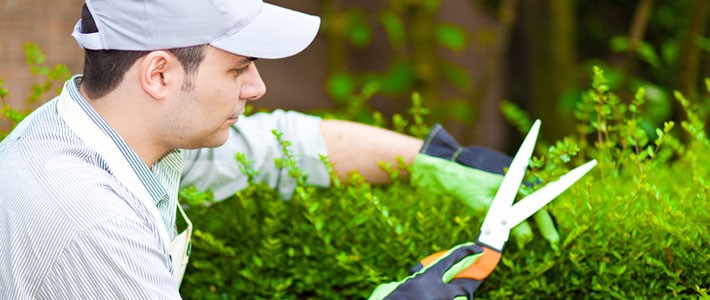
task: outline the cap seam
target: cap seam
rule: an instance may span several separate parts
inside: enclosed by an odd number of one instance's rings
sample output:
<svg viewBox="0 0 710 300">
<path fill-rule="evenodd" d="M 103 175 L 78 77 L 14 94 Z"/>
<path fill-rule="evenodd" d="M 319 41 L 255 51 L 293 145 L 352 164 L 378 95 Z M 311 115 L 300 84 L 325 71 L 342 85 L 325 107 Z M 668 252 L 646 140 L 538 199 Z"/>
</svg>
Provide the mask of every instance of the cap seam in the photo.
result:
<svg viewBox="0 0 710 300">
<path fill-rule="evenodd" d="M 206 43 L 210 43 L 215 42 L 229 37 L 237 33 L 251 25 L 262 13 L 264 8 L 264 4 L 262 1 L 262 5 L 259 9 L 258 13 L 255 14 L 253 18 L 243 25 L 241 26 L 235 26 L 237 25 L 232 26 L 233 28 L 229 30 L 224 34 L 218 38 L 214 39 L 211 40 Z"/>
<path fill-rule="evenodd" d="M 219 11 L 222 16 L 222 19 L 224 19 L 224 23 L 226 23 L 226 27 L 229 28 L 224 33 L 219 34 L 214 38 L 218 38 L 226 34 L 229 34 L 230 30 L 233 30 L 230 28 L 236 27 L 237 22 L 236 22 L 230 18 L 230 14 L 227 8 L 224 4 L 223 1 L 213 0 L 208 2 L 217 10 Z M 208 44 L 213 38 L 204 42 L 206 43 L 204 44 Z"/>
<path fill-rule="evenodd" d="M 146 28 L 149 32 L 148 33 L 151 38 L 150 37 L 150 42 L 151 44 L 149 48 L 153 48 L 151 49 L 157 48 L 158 45 L 154 43 L 157 39 L 156 35 L 155 37 L 155 32 L 152 26 L 153 22 L 152 21 L 152 17 L 148 12 L 146 8 L 146 1 L 142 2 L 142 13 L 144 17 L 147 22 Z"/>
</svg>

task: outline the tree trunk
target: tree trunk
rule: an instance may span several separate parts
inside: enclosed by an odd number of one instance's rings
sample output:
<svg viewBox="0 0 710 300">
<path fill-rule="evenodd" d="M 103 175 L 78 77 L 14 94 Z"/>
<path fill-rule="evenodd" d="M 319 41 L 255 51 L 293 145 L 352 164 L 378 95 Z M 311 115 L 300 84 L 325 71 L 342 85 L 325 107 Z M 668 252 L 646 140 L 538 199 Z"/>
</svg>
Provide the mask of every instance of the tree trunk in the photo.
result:
<svg viewBox="0 0 710 300">
<path fill-rule="evenodd" d="M 499 25 L 495 27 L 495 32 L 496 40 L 492 57 L 492 62 L 488 65 L 484 71 L 485 76 L 481 86 L 484 92 L 478 109 L 479 113 L 476 122 L 473 140 L 478 144 L 501 150 L 505 147 L 505 143 L 507 142 L 506 125 L 505 121 L 500 111 L 500 104 L 505 96 L 507 63 L 507 58 L 510 47 L 510 42 L 512 34 L 517 18 L 516 12 L 519 5 L 519 0 L 503 0 L 500 5 L 497 12 L 497 18 Z"/>
<path fill-rule="evenodd" d="M 681 49 L 678 89 L 691 101 L 700 98 L 699 86 L 705 86 L 701 83 L 700 72 L 700 67 L 703 62 L 701 58 L 702 50 L 699 45 L 700 40 L 707 30 L 708 0 L 694 0 L 692 6 L 690 14 L 690 22 Z"/>
<path fill-rule="evenodd" d="M 629 46 L 624 67 L 625 81 L 627 83 L 635 73 L 638 60 L 638 49 L 642 41 L 643 41 L 653 4 L 653 0 L 641 0 L 638 4 L 634 15 L 633 22 L 630 29 L 629 36 Z M 626 96 L 621 98 L 627 98 Z"/>
<path fill-rule="evenodd" d="M 545 126 L 541 128 L 542 134 L 546 139 L 551 141 L 562 137 L 574 131 L 574 120 L 571 113 L 562 111 L 559 102 L 562 96 L 575 87 L 575 64 L 576 56 L 574 42 L 574 35 L 575 27 L 573 9 L 573 1 L 563 0 L 528 0 L 522 2 L 521 12 L 523 39 L 522 43 L 525 50 L 524 59 L 527 66 L 522 69 L 528 70 L 524 76 L 525 86 L 522 96 L 527 98 L 527 109 L 533 119 L 538 118 L 544 121 Z"/>
</svg>

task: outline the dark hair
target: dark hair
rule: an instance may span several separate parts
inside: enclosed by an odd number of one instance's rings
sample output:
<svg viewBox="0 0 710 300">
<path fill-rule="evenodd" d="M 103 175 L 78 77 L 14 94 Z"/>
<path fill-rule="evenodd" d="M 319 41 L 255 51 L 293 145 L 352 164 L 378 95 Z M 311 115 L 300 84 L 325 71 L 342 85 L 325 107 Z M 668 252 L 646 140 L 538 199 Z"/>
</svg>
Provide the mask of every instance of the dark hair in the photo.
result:
<svg viewBox="0 0 710 300">
<path fill-rule="evenodd" d="M 81 83 L 88 97 L 94 99 L 104 96 L 116 88 L 121 82 L 127 70 L 140 58 L 148 54 L 149 51 L 102 50 L 93 50 L 85 49 L 84 65 L 82 83 Z M 188 76 L 183 84 L 182 89 L 187 90 L 192 89 L 192 83 L 190 75 L 194 74 L 203 60 L 205 55 L 206 45 L 199 45 L 190 47 L 166 49 L 175 56 L 182 66 Z M 82 8 L 81 19 L 81 23 L 82 33 L 90 33 L 99 32 L 93 17 L 85 3 Z"/>
</svg>

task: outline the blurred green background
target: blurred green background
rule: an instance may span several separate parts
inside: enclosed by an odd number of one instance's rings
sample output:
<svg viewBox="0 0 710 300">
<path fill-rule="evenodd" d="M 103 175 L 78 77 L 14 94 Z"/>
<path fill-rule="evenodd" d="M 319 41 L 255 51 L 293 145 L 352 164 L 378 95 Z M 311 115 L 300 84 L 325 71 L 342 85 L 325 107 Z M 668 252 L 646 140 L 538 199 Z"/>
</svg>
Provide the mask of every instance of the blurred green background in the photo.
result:
<svg viewBox="0 0 710 300">
<path fill-rule="evenodd" d="M 372 123 L 381 123 L 396 114 L 406 114 L 414 91 L 421 93 L 424 104 L 430 111 L 426 123 L 440 122 L 463 143 L 484 145 L 507 151 L 514 131 L 507 126 L 499 110 L 501 101 L 510 100 L 544 122 L 542 138 L 553 140 L 574 132 L 572 110 L 581 99 L 582 90 L 589 85 L 592 64 L 604 68 L 612 86 L 627 100 L 640 85 L 647 89 L 647 128 L 659 127 L 662 120 L 682 118 L 669 92 L 680 89 L 689 99 L 701 99 L 702 78 L 710 76 L 709 0 L 654 1 L 650 0 L 455 0 L 428 0 L 354 1 L 322 0 L 282 1 L 270 2 L 322 16 L 322 28 L 312 47 L 295 57 L 274 61 L 262 60 L 257 63 L 269 93 L 255 107 L 260 110 L 284 108 Z M 0 75 L 11 94 L 9 103 L 28 110 L 39 104 L 23 101 L 35 78 L 27 71 L 22 46 L 24 42 L 35 42 L 46 54 L 48 63 L 63 63 L 74 73 L 81 73 L 82 53 L 69 34 L 78 17 L 82 0 L 4 0 L 0 7 Z"/>
</svg>

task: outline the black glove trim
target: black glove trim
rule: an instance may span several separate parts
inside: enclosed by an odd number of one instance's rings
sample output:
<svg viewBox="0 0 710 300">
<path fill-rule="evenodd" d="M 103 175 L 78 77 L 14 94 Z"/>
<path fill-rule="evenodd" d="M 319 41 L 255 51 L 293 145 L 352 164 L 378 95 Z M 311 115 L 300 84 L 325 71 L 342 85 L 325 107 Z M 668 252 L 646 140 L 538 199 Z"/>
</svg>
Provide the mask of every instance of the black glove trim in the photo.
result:
<svg viewBox="0 0 710 300">
<path fill-rule="evenodd" d="M 505 168 L 509 167 L 513 159 L 498 151 L 489 148 L 477 146 L 461 147 L 459 143 L 439 124 L 435 124 L 430 131 L 425 139 L 423 147 L 420 149 L 420 153 L 452 161 L 477 169 L 496 174 L 503 175 Z"/>
</svg>

